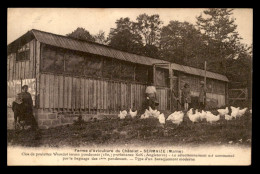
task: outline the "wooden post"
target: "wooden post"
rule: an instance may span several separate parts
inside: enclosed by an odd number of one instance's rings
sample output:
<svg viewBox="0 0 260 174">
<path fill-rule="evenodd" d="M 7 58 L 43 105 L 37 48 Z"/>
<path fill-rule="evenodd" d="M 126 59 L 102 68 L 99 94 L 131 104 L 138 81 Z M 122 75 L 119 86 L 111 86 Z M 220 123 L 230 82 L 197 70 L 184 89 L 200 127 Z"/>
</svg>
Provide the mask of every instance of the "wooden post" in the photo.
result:
<svg viewBox="0 0 260 174">
<path fill-rule="evenodd" d="M 226 91 L 225 89 L 226 93 L 225 97 L 226 95 L 226 103 L 224 104 L 228 105 L 229 103 L 229 99 L 228 86 L 228 81 L 226 84 Z"/>
<path fill-rule="evenodd" d="M 172 101 L 173 86 L 173 73 L 171 63 L 169 63 L 169 71 L 170 85 L 170 111 L 172 111 L 172 103 L 173 99 Z"/>
<path fill-rule="evenodd" d="M 204 73 L 205 71 L 204 78 L 204 88 L 206 88 L 206 72 L 207 62 L 205 60 L 204 69 Z"/>
<path fill-rule="evenodd" d="M 204 88 L 206 91 L 206 74 L 207 70 L 206 72 L 207 64 L 207 63 L 205 60 L 204 69 L 204 73 L 205 71 L 204 78 Z M 204 101 L 203 99 L 203 103 L 205 106 L 206 99 L 206 95 Z"/>
<path fill-rule="evenodd" d="M 134 82 L 136 79 L 136 71 L 135 73 L 136 69 L 136 65 L 134 65 Z"/>
<path fill-rule="evenodd" d="M 155 78 L 156 74 L 156 67 L 157 66 L 153 65 L 153 82 L 155 87 L 156 85 L 156 76 Z"/>
<path fill-rule="evenodd" d="M 177 104 L 177 109 L 180 109 L 182 106 L 180 104 L 182 100 L 180 99 L 182 99 L 181 90 L 181 77 L 179 73 L 178 76 L 178 97 L 177 95 L 178 99 Z"/>
<path fill-rule="evenodd" d="M 20 79 L 21 81 L 21 93 L 22 91 L 23 82 L 22 84 L 22 78 Z"/>
</svg>

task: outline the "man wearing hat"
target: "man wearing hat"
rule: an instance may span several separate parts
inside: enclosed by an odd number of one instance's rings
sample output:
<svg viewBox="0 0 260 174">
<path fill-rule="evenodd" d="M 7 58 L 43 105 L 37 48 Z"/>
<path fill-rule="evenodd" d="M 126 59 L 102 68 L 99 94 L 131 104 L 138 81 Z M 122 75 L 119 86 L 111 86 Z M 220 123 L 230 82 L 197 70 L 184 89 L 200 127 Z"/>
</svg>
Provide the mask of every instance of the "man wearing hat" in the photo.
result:
<svg viewBox="0 0 260 174">
<path fill-rule="evenodd" d="M 182 90 L 182 103 L 185 111 L 186 109 L 186 111 L 190 108 L 191 100 L 191 94 L 190 87 L 188 83 L 185 83 L 184 88 Z"/>
<path fill-rule="evenodd" d="M 154 86 L 152 81 L 150 81 L 149 80 L 148 85 L 146 88 L 145 95 L 146 95 L 147 103 L 147 108 L 146 108 L 147 110 L 149 106 L 153 109 L 157 108 L 155 107 L 159 105 L 159 103 L 157 99 L 157 94 L 155 86 Z"/>
<path fill-rule="evenodd" d="M 204 82 L 205 81 L 201 81 L 200 83 L 201 87 L 200 85 L 199 100 L 199 107 L 201 110 L 205 109 L 206 101 L 206 89 L 204 85 L 205 85 Z"/>
</svg>

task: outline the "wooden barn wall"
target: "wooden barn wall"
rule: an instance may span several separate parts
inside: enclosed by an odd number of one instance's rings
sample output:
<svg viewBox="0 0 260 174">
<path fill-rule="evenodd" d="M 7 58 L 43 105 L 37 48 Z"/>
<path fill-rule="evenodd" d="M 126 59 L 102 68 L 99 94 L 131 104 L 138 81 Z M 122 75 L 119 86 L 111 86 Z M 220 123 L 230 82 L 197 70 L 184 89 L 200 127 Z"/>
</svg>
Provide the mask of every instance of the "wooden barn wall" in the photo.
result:
<svg viewBox="0 0 260 174">
<path fill-rule="evenodd" d="M 30 79 L 35 78 L 35 61 L 36 43 L 35 45 L 36 41 L 35 39 L 27 43 L 29 44 L 30 54 L 29 60 L 23 61 L 16 61 L 16 53 L 12 53 L 8 55 L 7 60 L 7 79 L 8 81 L 26 79 Z"/>
<path fill-rule="evenodd" d="M 40 98 L 39 107 L 43 109 L 53 109 L 63 111 L 88 111 L 91 113 L 95 112 L 100 113 L 112 113 L 117 112 L 124 109 L 134 108 L 140 110 L 144 101 L 145 97 L 145 90 L 146 86 L 141 84 L 135 84 L 124 82 L 118 82 L 106 80 L 100 80 L 88 78 L 67 76 L 51 74 L 47 73 L 41 73 L 40 78 Z M 166 110 L 168 102 L 167 101 L 167 89 L 162 88 L 158 90 L 158 98 L 160 103 L 159 108 L 161 110 Z"/>
</svg>

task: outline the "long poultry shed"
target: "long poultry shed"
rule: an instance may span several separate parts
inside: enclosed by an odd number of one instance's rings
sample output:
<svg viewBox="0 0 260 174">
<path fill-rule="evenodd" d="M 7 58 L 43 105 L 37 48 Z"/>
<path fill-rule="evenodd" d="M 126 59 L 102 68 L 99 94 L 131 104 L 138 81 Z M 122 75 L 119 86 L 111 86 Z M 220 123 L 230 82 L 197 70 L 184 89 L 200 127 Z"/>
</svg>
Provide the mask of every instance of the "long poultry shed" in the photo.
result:
<svg viewBox="0 0 260 174">
<path fill-rule="evenodd" d="M 173 92 L 176 98 L 180 98 L 180 92 L 185 82 L 189 82 L 193 96 L 198 96 L 199 83 L 205 76 L 204 70 L 177 64 L 162 60 L 126 52 L 104 45 L 92 42 L 75 39 L 64 36 L 32 29 L 8 45 L 7 72 L 7 76 L 8 98 L 7 102 L 8 112 L 8 128 L 12 127 L 13 114 L 10 107 L 17 93 L 21 92 L 21 86 L 25 84 L 29 85 L 29 91 L 32 95 L 33 99 L 35 116 L 41 128 L 46 128 L 59 125 L 71 123 L 80 115 L 85 119 L 89 119 L 94 115 L 99 116 L 117 114 L 119 110 L 133 108 L 141 110 L 145 97 L 145 89 L 150 79 L 154 80 L 158 92 L 159 110 L 174 110 L 172 94 Z M 207 99 L 216 101 L 218 107 L 226 104 L 228 94 L 227 91 L 228 80 L 226 76 L 208 71 L 206 72 L 207 82 Z"/>
</svg>

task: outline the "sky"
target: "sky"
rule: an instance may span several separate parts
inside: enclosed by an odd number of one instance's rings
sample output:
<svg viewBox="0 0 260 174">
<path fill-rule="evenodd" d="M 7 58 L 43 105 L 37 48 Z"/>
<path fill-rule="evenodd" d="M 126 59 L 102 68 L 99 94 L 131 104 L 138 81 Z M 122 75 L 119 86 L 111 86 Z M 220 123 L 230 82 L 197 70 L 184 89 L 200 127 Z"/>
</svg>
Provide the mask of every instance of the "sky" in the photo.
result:
<svg viewBox="0 0 260 174">
<path fill-rule="evenodd" d="M 130 8 L 118 9 L 108 8 L 104 9 L 100 8 L 96 9 L 92 8 L 9 8 L 7 16 L 7 44 L 10 43 L 32 29 L 36 29 L 57 34 L 64 35 L 72 32 L 78 27 L 82 27 L 89 31 L 93 35 L 97 34 L 100 30 L 104 31 L 107 36 L 111 28 L 114 28 L 116 20 L 122 17 L 129 17 L 133 21 L 135 21 L 137 16 L 144 13 L 150 15 L 155 14 L 159 14 L 160 18 L 163 22 L 163 26 L 168 25 L 170 20 L 177 20 L 181 22 L 186 21 L 196 25 L 196 16 L 199 16 L 206 9 L 198 8 L 149 8 Z M 253 34 L 253 10 L 244 8 L 245 9 L 234 9 L 233 14 L 239 35 L 243 38 L 241 42 L 250 45 L 252 44 Z"/>
</svg>

